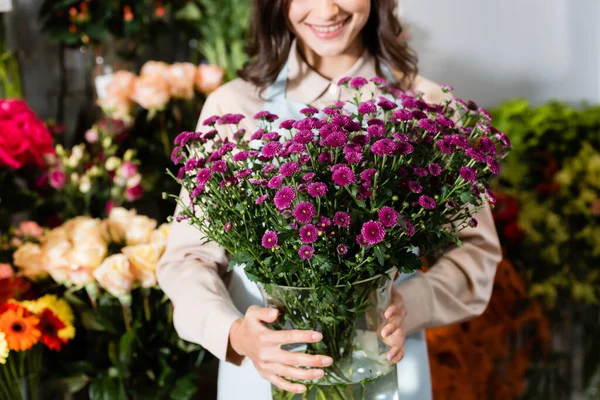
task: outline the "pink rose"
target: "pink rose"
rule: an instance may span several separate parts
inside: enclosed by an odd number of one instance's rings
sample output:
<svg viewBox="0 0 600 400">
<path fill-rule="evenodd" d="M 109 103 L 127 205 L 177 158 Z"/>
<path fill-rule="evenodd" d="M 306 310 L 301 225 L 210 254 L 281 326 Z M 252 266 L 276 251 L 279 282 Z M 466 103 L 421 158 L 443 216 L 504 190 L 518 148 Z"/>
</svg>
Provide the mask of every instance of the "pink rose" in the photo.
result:
<svg viewBox="0 0 600 400">
<path fill-rule="evenodd" d="M 172 97 L 190 100 L 194 97 L 194 81 L 196 73 L 196 67 L 190 63 L 175 63 L 168 68 L 167 78 L 170 88 L 170 93 Z"/>
<path fill-rule="evenodd" d="M 30 118 L 34 118 L 34 114 L 27 104 L 22 100 L 0 100 L 0 120 L 10 119 L 14 120 L 16 119 L 18 120 Z M 16 118 L 19 114 L 21 116 Z"/>
<path fill-rule="evenodd" d="M 11 278 L 14 274 L 12 267 L 8 264 L 2 263 L 0 263 L 0 280 L 5 279 Z"/>
<path fill-rule="evenodd" d="M 18 229 L 21 234 L 27 237 L 39 239 L 44 234 L 44 229 L 34 221 L 25 221 L 21 222 Z"/>
<path fill-rule="evenodd" d="M 163 79 L 157 76 L 143 76 L 136 79 L 134 83 L 134 88 L 130 98 L 143 108 L 148 110 L 157 109 L 163 109 L 170 99 L 170 95 L 169 86 L 165 79 Z"/>
<path fill-rule="evenodd" d="M 0 166 L 6 166 L 13 169 L 19 169 L 28 162 L 29 156 L 29 150 L 30 142 L 23 137 L 21 128 L 19 126 L 15 121 L 9 120 L 0 120 Z"/>
<path fill-rule="evenodd" d="M 99 135 L 97 130 L 92 128 L 93 129 L 89 129 L 85 132 L 84 137 L 87 142 L 91 144 L 96 143 L 99 139 Z"/>
<path fill-rule="evenodd" d="M 195 79 L 195 84 L 197 89 L 204 94 L 208 94 L 217 89 L 221 85 L 224 73 L 222 69 L 219 66 L 206 64 L 202 64 L 198 66 Z"/>
<path fill-rule="evenodd" d="M 30 144 L 29 150 L 30 152 L 30 161 L 41 167 L 45 165 L 44 160 L 44 156 L 54 154 L 53 138 L 46 126 L 41 120 L 35 119 L 30 119 L 23 122 L 22 128 L 25 136 Z"/>
<path fill-rule="evenodd" d="M 126 189 L 125 194 L 127 201 L 131 202 L 137 200 L 141 198 L 144 192 L 144 190 L 141 184 L 136 184 L 138 185 Z"/>
<path fill-rule="evenodd" d="M 49 176 L 49 180 L 50 186 L 56 189 L 61 189 L 65 186 L 66 182 L 66 177 L 65 173 L 61 170 L 55 170 L 50 172 Z"/>
<path fill-rule="evenodd" d="M 169 72 L 169 65 L 164 62 L 160 61 L 147 61 L 142 67 L 140 72 L 140 76 L 145 77 L 149 77 L 161 79 L 167 79 Z"/>
<path fill-rule="evenodd" d="M 135 74 L 128 71 L 116 71 L 110 81 L 106 87 L 106 95 L 110 97 L 114 97 L 123 99 L 127 99 L 130 95 L 133 88 L 133 84 L 136 77 Z"/>
</svg>

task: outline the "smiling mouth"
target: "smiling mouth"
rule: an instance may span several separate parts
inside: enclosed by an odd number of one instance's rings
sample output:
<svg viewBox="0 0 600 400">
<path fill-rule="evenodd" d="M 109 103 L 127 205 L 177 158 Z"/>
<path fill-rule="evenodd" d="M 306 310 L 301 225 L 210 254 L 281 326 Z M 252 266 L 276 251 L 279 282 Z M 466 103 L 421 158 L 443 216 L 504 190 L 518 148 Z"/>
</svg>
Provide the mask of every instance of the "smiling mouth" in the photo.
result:
<svg viewBox="0 0 600 400">
<path fill-rule="evenodd" d="M 320 25 L 306 24 L 308 25 L 312 28 L 318 32 L 322 33 L 326 33 L 335 32 L 335 31 L 340 29 L 350 18 L 351 17 L 348 17 L 343 20 L 335 24 L 326 26 Z"/>
</svg>

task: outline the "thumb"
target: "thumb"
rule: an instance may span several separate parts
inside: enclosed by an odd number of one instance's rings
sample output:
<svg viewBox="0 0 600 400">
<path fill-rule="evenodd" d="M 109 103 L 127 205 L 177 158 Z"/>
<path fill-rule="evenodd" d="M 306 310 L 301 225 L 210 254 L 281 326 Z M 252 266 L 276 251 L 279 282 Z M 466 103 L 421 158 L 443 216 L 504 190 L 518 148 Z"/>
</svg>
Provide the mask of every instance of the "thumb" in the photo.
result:
<svg viewBox="0 0 600 400">
<path fill-rule="evenodd" d="M 255 306 L 251 306 L 248 310 L 246 316 L 252 318 L 265 322 L 270 323 L 274 322 L 278 318 L 279 314 L 278 310 L 274 308 L 266 308 Z"/>
</svg>

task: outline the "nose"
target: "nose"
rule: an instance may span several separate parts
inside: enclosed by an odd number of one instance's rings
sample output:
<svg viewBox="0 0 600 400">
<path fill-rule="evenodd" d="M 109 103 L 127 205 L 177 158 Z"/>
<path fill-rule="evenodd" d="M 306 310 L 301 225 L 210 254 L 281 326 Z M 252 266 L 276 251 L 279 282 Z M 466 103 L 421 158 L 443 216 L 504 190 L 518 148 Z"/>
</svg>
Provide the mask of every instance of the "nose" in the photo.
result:
<svg viewBox="0 0 600 400">
<path fill-rule="evenodd" d="M 339 13 L 339 7 L 336 0 L 316 0 L 319 5 L 317 10 L 320 19 L 324 21 L 332 21 L 336 18 Z"/>
</svg>

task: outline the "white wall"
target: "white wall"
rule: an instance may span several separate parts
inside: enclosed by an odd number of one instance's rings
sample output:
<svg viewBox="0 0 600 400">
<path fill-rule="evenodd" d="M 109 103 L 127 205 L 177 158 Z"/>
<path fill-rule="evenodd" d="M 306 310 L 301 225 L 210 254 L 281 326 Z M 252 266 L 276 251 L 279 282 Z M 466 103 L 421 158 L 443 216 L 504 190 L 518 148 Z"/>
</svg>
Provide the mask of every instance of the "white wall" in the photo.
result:
<svg viewBox="0 0 600 400">
<path fill-rule="evenodd" d="M 408 23 L 412 36 L 412 44 L 420 56 L 420 68 L 423 75 L 438 82 L 450 84 L 456 88 L 455 96 L 472 99 L 484 106 L 494 106 L 510 97 L 523 96 L 537 103 L 553 98 L 574 102 L 584 99 L 595 102 L 600 100 L 600 2 L 596 0 L 400 0 L 402 19 Z"/>
</svg>

